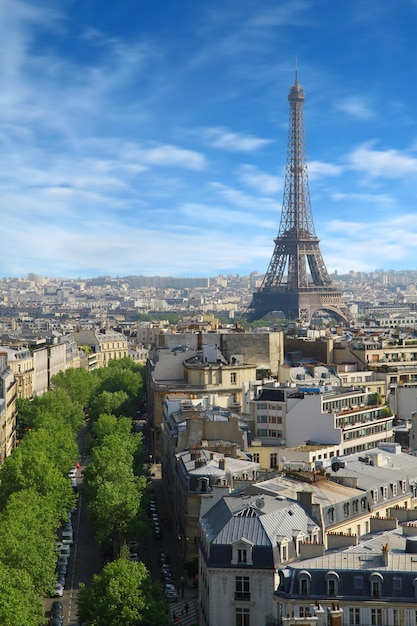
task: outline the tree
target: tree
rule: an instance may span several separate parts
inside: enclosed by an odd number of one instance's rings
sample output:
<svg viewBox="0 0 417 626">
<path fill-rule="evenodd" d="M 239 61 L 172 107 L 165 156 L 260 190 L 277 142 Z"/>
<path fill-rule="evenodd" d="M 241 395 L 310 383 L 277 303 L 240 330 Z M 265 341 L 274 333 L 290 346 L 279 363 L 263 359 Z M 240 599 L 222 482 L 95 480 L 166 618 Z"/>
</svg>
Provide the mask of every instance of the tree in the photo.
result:
<svg viewBox="0 0 417 626">
<path fill-rule="evenodd" d="M 144 564 L 140 562 L 132 562 L 125 558 L 120 558 L 105 566 L 100 574 L 94 575 L 91 588 L 87 588 L 81 582 L 79 591 L 78 606 L 79 620 L 82 622 L 86 621 L 90 626 L 167 626 L 171 623 L 168 614 L 168 606 L 161 587 L 160 583 L 152 583 L 150 575 Z"/>
<path fill-rule="evenodd" d="M 7 457 L 0 471 L 1 486 L 0 491 L 0 510 L 5 507 L 8 499 L 13 493 L 23 490 L 33 488 L 39 495 L 48 496 L 56 507 L 57 519 L 62 519 L 67 511 L 74 505 L 75 498 L 70 487 L 69 480 L 51 458 L 50 452 L 39 443 L 39 438 L 36 431 L 30 431 L 15 450 L 11 456 Z"/>
<path fill-rule="evenodd" d="M 99 381 L 97 377 L 87 370 L 83 368 L 69 368 L 68 370 L 60 372 L 51 378 L 51 390 L 62 390 L 66 392 L 72 401 L 77 403 L 83 407 L 87 406 L 88 403 L 95 391 Z"/>
<path fill-rule="evenodd" d="M 123 406 L 128 401 L 129 397 L 127 393 L 123 391 L 116 391 L 114 392 L 104 391 L 93 398 L 89 406 L 89 416 L 92 421 L 97 420 L 101 414 L 113 414 L 117 416 L 123 415 Z"/>
<path fill-rule="evenodd" d="M 0 562 L 17 570 L 21 570 L 29 574 L 34 590 L 39 594 L 49 594 L 54 580 L 54 573 L 57 556 L 55 544 L 57 521 L 53 503 L 48 497 L 40 496 L 32 489 L 17 492 L 9 497 L 6 508 L 0 513 Z"/>
<path fill-rule="evenodd" d="M 21 569 L 15 569 L 6 565 L 0 561 L 0 623 L 3 626 L 41 626 L 45 624 L 43 604 L 35 590 L 29 573 Z"/>
</svg>

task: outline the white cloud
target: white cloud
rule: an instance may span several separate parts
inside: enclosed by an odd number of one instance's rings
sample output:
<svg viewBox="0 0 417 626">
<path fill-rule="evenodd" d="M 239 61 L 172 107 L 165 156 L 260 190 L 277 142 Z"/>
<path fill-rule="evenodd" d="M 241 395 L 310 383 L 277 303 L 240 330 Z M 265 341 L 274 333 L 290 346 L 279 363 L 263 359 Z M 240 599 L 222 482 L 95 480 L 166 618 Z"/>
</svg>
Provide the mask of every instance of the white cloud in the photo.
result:
<svg viewBox="0 0 417 626">
<path fill-rule="evenodd" d="M 283 188 L 283 180 L 277 176 L 273 176 L 261 171 L 256 167 L 251 165 L 241 165 L 238 169 L 237 173 L 239 178 L 243 183 L 264 195 L 271 195 L 276 196 Z"/>
<path fill-rule="evenodd" d="M 317 161 L 310 161 L 308 165 L 309 178 L 314 179 L 321 177 L 332 176 L 340 176 L 343 172 L 343 167 L 339 165 Z"/>
<path fill-rule="evenodd" d="M 223 127 L 216 127 L 203 130 L 203 138 L 210 146 L 218 149 L 236 152 L 253 152 L 272 142 L 274 140 L 268 139 L 262 139 L 251 135 L 233 132 Z"/>
<path fill-rule="evenodd" d="M 386 178 L 390 179 L 403 178 L 407 178 L 411 175 L 417 175 L 417 158 L 408 154 L 407 152 L 402 153 L 398 150 L 393 149 L 385 150 L 377 150 L 372 148 L 374 142 L 370 142 L 362 145 L 348 155 L 346 161 L 350 168 L 375 178 Z"/>
<path fill-rule="evenodd" d="M 365 99 L 358 97 L 353 96 L 348 98 L 342 99 L 337 101 L 336 107 L 340 110 L 355 118 L 360 120 L 367 121 L 371 120 L 375 115 L 375 111 L 369 106 Z"/>
<path fill-rule="evenodd" d="M 391 195 L 387 194 L 352 193 L 336 192 L 331 192 L 330 197 L 336 201 L 347 201 L 355 203 L 355 205 L 359 205 L 376 204 L 385 208 L 395 208 L 398 204 L 397 199 Z"/>
<path fill-rule="evenodd" d="M 223 199 L 231 204 L 241 208 L 250 210 L 259 215 L 259 213 L 266 210 L 271 211 L 277 211 L 278 203 L 268 198 L 261 198 L 253 196 L 250 196 L 237 189 L 235 189 L 225 184 L 218 182 L 211 182 L 210 187 L 220 195 Z"/>
</svg>

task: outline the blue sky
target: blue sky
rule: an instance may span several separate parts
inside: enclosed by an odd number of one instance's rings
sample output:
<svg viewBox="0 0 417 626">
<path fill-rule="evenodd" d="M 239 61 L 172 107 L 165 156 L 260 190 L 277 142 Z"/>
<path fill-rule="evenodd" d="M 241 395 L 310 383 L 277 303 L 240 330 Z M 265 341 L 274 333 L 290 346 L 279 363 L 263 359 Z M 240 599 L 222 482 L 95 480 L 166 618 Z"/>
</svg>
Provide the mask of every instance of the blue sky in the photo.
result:
<svg viewBox="0 0 417 626">
<path fill-rule="evenodd" d="M 267 271 L 280 221 L 289 117 L 288 94 L 298 62 L 298 76 L 306 94 L 304 112 L 312 210 L 320 247 L 329 272 L 416 269 L 417 238 L 417 113 L 416 46 L 417 1 L 345 0 L 118 0 L 0 0 L 0 276 L 25 276 L 29 272 L 55 277 L 150 275 L 207 276 Z"/>
</svg>

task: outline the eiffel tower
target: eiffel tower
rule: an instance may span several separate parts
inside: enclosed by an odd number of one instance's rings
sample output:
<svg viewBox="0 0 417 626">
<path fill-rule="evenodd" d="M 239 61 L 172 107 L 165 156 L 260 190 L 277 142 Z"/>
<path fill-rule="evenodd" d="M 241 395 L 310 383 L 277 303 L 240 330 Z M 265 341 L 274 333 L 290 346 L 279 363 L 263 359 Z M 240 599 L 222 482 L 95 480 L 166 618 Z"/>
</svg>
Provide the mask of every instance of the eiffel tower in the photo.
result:
<svg viewBox="0 0 417 626">
<path fill-rule="evenodd" d="M 268 269 L 261 285 L 253 295 L 252 301 L 247 310 L 246 317 L 248 321 L 260 319 L 270 312 L 281 311 L 287 319 L 296 320 L 309 323 L 314 314 L 321 310 L 327 311 L 340 322 L 349 323 L 352 319 L 351 313 L 341 298 L 341 294 L 334 285 L 328 273 L 319 248 L 319 240 L 316 236 L 311 209 L 305 143 L 303 111 L 304 91 L 298 80 L 298 72 L 296 71 L 295 82 L 290 89 L 288 97 L 290 108 L 289 135 L 282 213 L 278 234 L 274 241 L 275 247 Z M 287 267 L 287 275 L 283 274 Z"/>
</svg>

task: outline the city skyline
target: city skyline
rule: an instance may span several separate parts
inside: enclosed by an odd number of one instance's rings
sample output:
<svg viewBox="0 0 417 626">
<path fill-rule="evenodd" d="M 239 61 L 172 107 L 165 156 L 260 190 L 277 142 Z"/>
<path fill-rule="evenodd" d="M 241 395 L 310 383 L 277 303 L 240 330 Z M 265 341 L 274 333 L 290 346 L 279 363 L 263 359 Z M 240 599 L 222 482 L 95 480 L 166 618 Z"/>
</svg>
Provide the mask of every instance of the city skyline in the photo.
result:
<svg viewBox="0 0 417 626">
<path fill-rule="evenodd" d="M 298 66 L 298 77 L 306 95 L 304 114 L 312 212 L 322 254 L 329 272 L 416 269 L 417 228 L 414 209 L 417 193 L 417 122 L 411 66 L 417 46 L 413 32 L 417 13 L 415 0 L 382 7 L 377 0 L 334 3 L 329 0 L 295 0 L 286 2 L 215 0 L 209 4 L 185 1 L 148 3 L 132 0 L 89 2 L 39 0 L 35 5 L 28 0 L 3 0 L 0 6 L 0 144 L 1 276 L 26 276 L 29 272 L 50 277 L 85 278 L 102 275 L 205 276 L 266 272 L 273 251 L 281 214 L 289 113 L 287 96 Z"/>
</svg>

